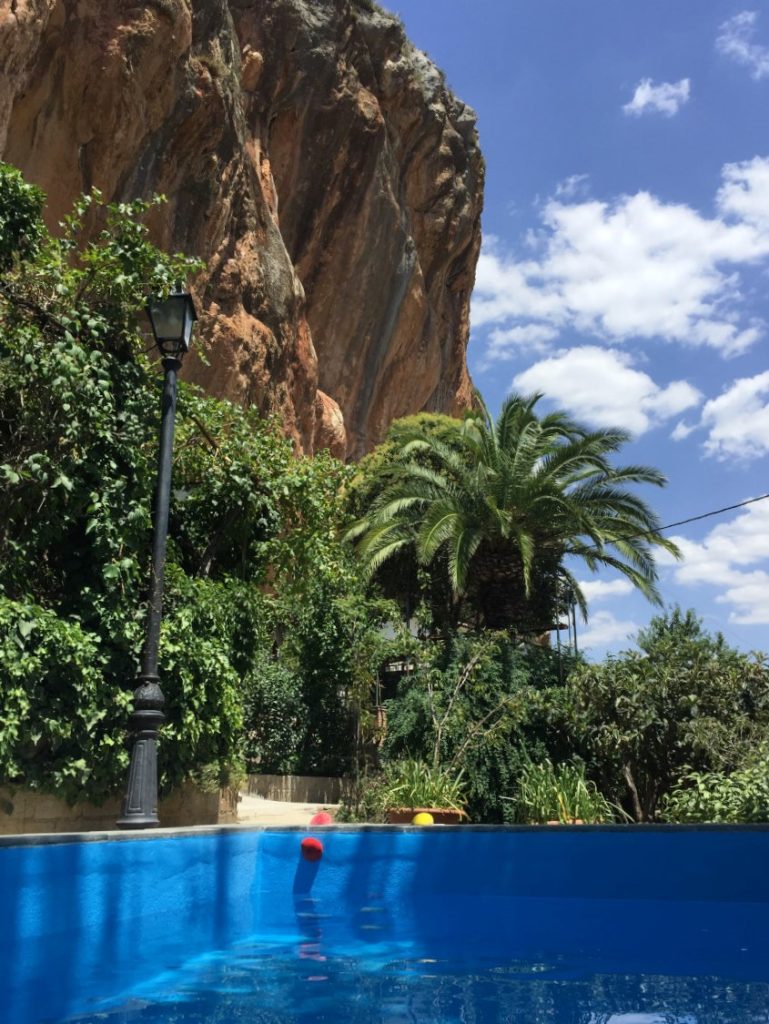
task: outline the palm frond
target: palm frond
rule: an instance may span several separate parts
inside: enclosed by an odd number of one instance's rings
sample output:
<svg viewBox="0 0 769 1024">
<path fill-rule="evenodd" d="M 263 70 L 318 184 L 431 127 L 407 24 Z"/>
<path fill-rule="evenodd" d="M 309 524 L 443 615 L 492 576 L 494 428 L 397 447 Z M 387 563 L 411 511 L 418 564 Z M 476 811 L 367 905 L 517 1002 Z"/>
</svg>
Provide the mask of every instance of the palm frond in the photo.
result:
<svg viewBox="0 0 769 1024">
<path fill-rule="evenodd" d="M 444 501 L 433 505 L 424 519 L 416 537 L 417 552 L 418 556 L 423 563 L 429 563 L 432 559 L 440 546 L 446 542 L 457 528 L 461 526 L 461 514 L 452 503 Z"/>
<path fill-rule="evenodd" d="M 588 609 L 579 585 L 563 562 L 564 556 L 579 559 L 590 572 L 607 565 L 622 574 L 653 602 L 659 600 L 654 552 L 661 549 L 678 555 L 675 544 L 663 536 L 656 512 L 633 490 L 638 485 L 662 486 L 666 479 L 657 469 L 642 465 L 614 466 L 614 457 L 630 436 L 619 429 L 590 430 L 561 410 L 540 415 L 537 408 L 542 394 L 528 395 L 512 394 L 506 399 L 495 423 L 479 395 L 474 413 L 436 428 L 409 422 L 393 425 L 387 437 L 394 454 L 373 479 L 369 509 L 345 534 L 371 572 L 409 544 L 421 563 L 447 565 L 453 592 L 462 594 L 478 552 L 511 552 L 527 598 L 532 596 L 536 573 L 556 574 L 567 583 L 584 617 Z"/>
<path fill-rule="evenodd" d="M 466 591 L 469 571 L 474 557 L 483 539 L 483 532 L 476 527 L 465 527 L 454 538 L 454 542 L 449 547 L 448 557 L 450 578 L 455 595 L 461 595 Z"/>
</svg>

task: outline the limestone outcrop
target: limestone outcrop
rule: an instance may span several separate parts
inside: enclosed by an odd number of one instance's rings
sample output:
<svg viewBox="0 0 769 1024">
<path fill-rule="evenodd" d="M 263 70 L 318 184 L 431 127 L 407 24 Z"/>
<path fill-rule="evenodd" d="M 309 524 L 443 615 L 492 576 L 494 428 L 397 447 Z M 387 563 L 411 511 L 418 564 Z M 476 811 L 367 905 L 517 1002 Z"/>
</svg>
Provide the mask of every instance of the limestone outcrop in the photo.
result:
<svg viewBox="0 0 769 1024">
<path fill-rule="evenodd" d="M 185 373 L 218 395 L 280 414 L 304 451 L 328 446 L 338 456 L 359 456 L 379 440 L 392 418 L 423 409 L 453 413 L 468 405 L 472 394 L 465 361 L 469 300 L 480 242 L 483 166 L 472 112 L 451 94 L 435 65 L 409 43 L 397 19 L 364 0 L 0 0 L 0 154 L 48 192 L 50 221 L 54 226 L 80 192 L 97 186 L 110 201 L 163 192 L 169 201 L 152 216 L 153 236 L 160 244 L 204 258 L 207 268 L 195 285 L 209 360 L 188 359 Z"/>
</svg>

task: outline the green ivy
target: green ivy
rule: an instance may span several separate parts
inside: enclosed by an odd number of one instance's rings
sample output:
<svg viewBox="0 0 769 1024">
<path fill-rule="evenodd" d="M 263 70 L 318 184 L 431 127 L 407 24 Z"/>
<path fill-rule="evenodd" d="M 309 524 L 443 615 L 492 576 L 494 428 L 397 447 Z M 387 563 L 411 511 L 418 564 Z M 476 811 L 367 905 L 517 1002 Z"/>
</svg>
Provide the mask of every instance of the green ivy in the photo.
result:
<svg viewBox="0 0 769 1024">
<path fill-rule="evenodd" d="M 96 801 L 110 794 L 113 773 L 122 774 L 127 768 L 127 755 L 121 740 L 131 702 L 129 691 L 105 680 L 106 657 L 98 636 L 84 629 L 77 620 L 59 618 L 55 613 L 28 602 L 16 602 L 0 596 L 0 763 L 4 783 L 53 790 L 74 803 L 85 791 Z"/>
</svg>

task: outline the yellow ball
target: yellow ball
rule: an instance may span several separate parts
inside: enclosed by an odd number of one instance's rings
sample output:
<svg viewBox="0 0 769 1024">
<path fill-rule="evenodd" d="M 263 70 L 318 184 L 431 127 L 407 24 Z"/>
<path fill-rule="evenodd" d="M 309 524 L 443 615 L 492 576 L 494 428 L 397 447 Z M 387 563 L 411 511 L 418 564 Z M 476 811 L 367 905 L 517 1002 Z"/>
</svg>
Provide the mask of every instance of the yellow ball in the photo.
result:
<svg viewBox="0 0 769 1024">
<path fill-rule="evenodd" d="M 433 825 L 434 821 L 433 816 L 427 812 L 420 812 L 415 814 L 412 820 L 412 825 Z"/>
</svg>

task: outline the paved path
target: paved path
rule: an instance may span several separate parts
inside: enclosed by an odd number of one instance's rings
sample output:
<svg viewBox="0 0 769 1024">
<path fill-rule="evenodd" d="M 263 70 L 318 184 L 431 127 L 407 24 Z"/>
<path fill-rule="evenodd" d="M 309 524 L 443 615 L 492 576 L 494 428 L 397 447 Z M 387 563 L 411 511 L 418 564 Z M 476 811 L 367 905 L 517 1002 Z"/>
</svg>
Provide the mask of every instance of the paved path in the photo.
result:
<svg viewBox="0 0 769 1024">
<path fill-rule="evenodd" d="M 242 794 L 238 806 L 238 824 L 247 824 L 277 826 L 284 825 L 308 825 L 312 816 L 320 811 L 326 810 L 333 816 L 339 805 L 307 804 L 272 800 L 252 795 Z"/>
</svg>

